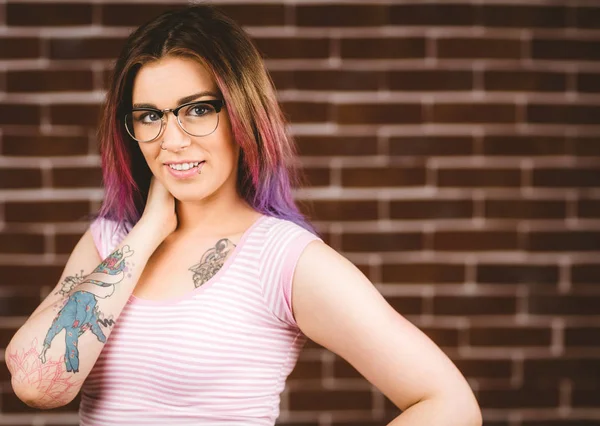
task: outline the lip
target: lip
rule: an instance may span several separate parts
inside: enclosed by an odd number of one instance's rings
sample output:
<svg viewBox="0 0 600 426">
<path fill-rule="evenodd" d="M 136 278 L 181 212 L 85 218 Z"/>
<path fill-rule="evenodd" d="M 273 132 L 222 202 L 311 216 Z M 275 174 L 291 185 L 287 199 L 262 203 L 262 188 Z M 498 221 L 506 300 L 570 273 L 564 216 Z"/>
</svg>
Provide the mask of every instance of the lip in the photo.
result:
<svg viewBox="0 0 600 426">
<path fill-rule="evenodd" d="M 165 165 L 174 164 L 181 164 L 188 163 L 201 162 L 206 160 L 182 160 L 180 161 L 170 161 L 162 163 Z"/>
<path fill-rule="evenodd" d="M 169 173 L 174 177 L 178 179 L 190 179 L 194 177 L 194 176 L 198 176 L 198 171 L 202 169 L 202 168 L 206 161 L 203 161 L 197 166 L 187 170 L 178 171 L 173 169 L 165 162 L 165 167 L 167 168 Z M 168 164 L 174 164 L 173 162 Z"/>
</svg>

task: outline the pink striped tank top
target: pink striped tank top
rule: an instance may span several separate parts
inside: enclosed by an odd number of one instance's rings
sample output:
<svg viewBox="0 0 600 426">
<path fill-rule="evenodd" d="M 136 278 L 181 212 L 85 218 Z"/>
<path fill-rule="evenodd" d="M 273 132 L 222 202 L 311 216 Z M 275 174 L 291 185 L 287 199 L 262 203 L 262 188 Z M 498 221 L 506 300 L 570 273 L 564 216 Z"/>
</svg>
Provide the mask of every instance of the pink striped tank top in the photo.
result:
<svg viewBox="0 0 600 426">
<path fill-rule="evenodd" d="M 130 297 L 97 361 L 82 387 L 79 413 L 80 425 L 215 425 L 224 426 L 274 425 L 280 411 L 280 395 L 307 339 L 297 326 L 291 310 L 291 283 L 295 266 L 302 251 L 309 242 L 321 239 L 309 231 L 288 220 L 263 215 L 245 232 L 232 253 L 221 268 L 209 281 L 179 298 L 154 301 Z M 90 225 L 99 252 L 103 260 L 121 242 L 127 233 L 115 231 L 115 222 L 99 218 Z"/>
</svg>

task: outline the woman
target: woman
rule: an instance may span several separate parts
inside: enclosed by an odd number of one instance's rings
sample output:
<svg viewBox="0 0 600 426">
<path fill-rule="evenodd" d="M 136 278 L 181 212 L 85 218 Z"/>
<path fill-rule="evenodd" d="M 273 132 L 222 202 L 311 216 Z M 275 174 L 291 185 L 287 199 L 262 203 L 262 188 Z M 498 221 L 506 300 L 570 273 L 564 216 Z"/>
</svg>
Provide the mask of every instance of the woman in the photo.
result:
<svg viewBox="0 0 600 426">
<path fill-rule="evenodd" d="M 12 338 L 5 355 L 16 394 L 30 406 L 47 409 L 67 404 L 81 390 L 81 425 L 148 424 L 274 425 L 279 413 L 280 394 L 307 338 L 341 355 L 404 412 L 390 425 L 480 425 L 481 417 L 477 402 L 462 375 L 434 343 L 397 313 L 354 265 L 322 241 L 294 205 L 290 188 L 301 180 L 294 168 L 295 150 L 261 57 L 241 28 L 209 5 L 199 5 L 163 14 L 136 30 L 129 38 L 116 64 L 99 131 L 106 197 L 99 214 L 77 244 L 56 287 Z"/>
</svg>

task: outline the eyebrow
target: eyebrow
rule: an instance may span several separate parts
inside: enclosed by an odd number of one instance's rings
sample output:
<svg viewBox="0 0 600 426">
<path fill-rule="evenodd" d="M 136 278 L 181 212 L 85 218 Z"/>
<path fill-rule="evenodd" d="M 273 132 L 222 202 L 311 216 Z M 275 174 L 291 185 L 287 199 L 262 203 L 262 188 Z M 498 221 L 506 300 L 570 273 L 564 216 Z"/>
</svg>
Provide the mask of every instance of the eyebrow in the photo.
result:
<svg viewBox="0 0 600 426">
<path fill-rule="evenodd" d="M 205 96 L 211 96 L 217 98 L 220 96 L 212 91 L 203 91 L 179 99 L 177 102 L 177 105 L 181 105 L 192 101 Z M 153 108 L 157 109 L 156 105 L 149 103 L 137 103 L 133 104 L 132 108 Z"/>
</svg>

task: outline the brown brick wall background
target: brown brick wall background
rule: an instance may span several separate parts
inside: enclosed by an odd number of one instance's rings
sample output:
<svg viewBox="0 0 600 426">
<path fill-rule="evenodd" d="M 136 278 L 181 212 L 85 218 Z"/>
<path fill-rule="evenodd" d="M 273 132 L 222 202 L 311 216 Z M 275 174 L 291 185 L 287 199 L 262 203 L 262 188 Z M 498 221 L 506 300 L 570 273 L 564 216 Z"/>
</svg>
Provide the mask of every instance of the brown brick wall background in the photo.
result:
<svg viewBox="0 0 600 426">
<path fill-rule="evenodd" d="M 487 426 L 600 426 L 600 45 L 600 1 L 551 0 L 543 1 L 405 2 L 355 1 L 348 3 L 240 0 L 216 2 L 251 33 L 265 58 L 292 126 L 311 186 L 296 192 L 297 201 L 309 211 L 327 243 L 357 264 L 395 308 L 435 340 L 466 375 L 480 402 Z M 102 195 L 95 129 L 108 71 L 125 37 L 139 23 L 180 2 L 92 1 L 69 2 L 0 1 L 0 337 L 2 347 L 57 281 L 68 256 L 86 226 L 80 217 L 99 208 Z M 282 398 L 280 424 L 290 426 L 371 426 L 387 424 L 398 412 L 393 405 L 341 358 L 311 342 L 304 350 Z M 65 408 L 44 412 L 28 408 L 13 395 L 6 366 L 1 367 L 0 425 L 77 424 L 77 400 Z"/>
</svg>

